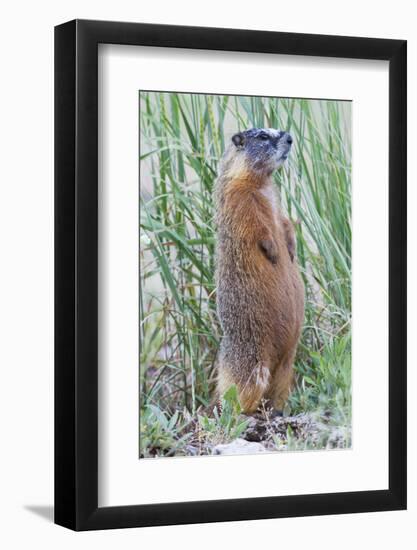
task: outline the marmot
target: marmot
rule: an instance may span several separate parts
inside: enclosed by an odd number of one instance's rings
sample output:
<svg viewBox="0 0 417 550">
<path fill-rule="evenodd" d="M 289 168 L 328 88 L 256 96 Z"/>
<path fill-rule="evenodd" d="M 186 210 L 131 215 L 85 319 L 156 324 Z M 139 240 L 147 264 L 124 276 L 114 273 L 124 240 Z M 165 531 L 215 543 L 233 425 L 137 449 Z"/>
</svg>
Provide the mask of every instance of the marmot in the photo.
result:
<svg viewBox="0 0 417 550">
<path fill-rule="evenodd" d="M 284 163 L 291 149 L 292 138 L 288 132 L 255 128 L 235 134 L 223 157 L 215 189 L 217 236 L 216 265 L 217 309 L 223 332 L 218 359 L 218 392 L 220 397 L 233 383 L 237 386 L 240 402 L 244 413 L 254 412 L 265 398 L 269 407 L 281 412 L 292 388 L 293 363 L 304 317 L 304 288 L 295 256 L 295 240 L 293 226 L 281 211 L 272 180 L 272 172 Z"/>
</svg>

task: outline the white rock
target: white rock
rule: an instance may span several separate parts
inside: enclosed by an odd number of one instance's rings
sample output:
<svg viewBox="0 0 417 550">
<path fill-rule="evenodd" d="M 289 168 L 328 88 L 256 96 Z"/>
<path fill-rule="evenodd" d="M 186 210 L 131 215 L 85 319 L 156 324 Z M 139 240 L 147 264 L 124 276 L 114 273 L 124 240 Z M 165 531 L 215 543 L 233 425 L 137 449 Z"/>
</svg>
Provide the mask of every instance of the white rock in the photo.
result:
<svg viewBox="0 0 417 550">
<path fill-rule="evenodd" d="M 215 446 L 212 451 L 212 455 L 237 455 L 254 454 L 266 451 L 265 447 L 260 443 L 256 442 L 249 442 L 243 439 L 239 438 L 228 444 L 220 444 Z"/>
</svg>

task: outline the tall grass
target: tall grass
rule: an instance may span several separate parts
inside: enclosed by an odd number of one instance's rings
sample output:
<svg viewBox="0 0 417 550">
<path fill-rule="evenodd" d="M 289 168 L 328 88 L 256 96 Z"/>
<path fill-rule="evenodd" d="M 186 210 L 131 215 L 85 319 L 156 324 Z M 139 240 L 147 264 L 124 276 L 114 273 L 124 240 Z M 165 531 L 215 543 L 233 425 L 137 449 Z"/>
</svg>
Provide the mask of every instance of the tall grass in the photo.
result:
<svg viewBox="0 0 417 550">
<path fill-rule="evenodd" d="M 221 332 L 215 310 L 214 262 L 215 234 L 212 191 L 222 154 L 233 132 L 252 127 L 272 127 L 289 131 L 295 140 L 288 163 L 275 177 L 283 208 L 296 224 L 298 258 L 306 288 L 306 307 L 305 322 L 296 362 L 296 386 L 289 403 L 291 412 L 322 409 L 338 409 L 344 419 L 350 413 L 351 236 L 351 106 L 349 102 L 318 100 L 140 92 L 140 334 L 141 338 L 140 375 L 141 409 L 150 424 L 155 406 L 169 419 L 175 415 L 175 423 L 182 423 L 212 400 L 215 362 Z"/>
</svg>

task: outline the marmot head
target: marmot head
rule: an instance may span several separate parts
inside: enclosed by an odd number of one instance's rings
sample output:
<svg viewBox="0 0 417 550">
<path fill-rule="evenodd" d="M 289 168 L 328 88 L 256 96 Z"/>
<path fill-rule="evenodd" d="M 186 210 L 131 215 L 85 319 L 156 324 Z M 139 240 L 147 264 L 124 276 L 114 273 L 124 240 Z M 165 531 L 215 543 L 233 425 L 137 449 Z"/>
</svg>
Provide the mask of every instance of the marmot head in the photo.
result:
<svg viewBox="0 0 417 550">
<path fill-rule="evenodd" d="M 253 128 L 233 135 L 231 147 L 236 156 L 240 156 L 244 162 L 246 169 L 259 173 L 269 174 L 283 164 L 287 158 L 289 154 L 293 140 L 289 133 L 275 129 L 267 128 Z"/>
</svg>

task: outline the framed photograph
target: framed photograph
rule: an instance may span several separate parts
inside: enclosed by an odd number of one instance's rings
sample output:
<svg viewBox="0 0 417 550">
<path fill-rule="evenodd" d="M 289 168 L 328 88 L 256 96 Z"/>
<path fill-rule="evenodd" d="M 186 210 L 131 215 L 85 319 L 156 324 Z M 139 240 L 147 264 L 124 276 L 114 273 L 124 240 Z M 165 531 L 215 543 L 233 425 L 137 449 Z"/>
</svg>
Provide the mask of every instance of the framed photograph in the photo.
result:
<svg viewBox="0 0 417 550">
<path fill-rule="evenodd" d="M 84 530 L 406 509 L 406 41 L 395 40 L 77 20 L 55 27 L 55 523 L 76 530 Z"/>
</svg>

